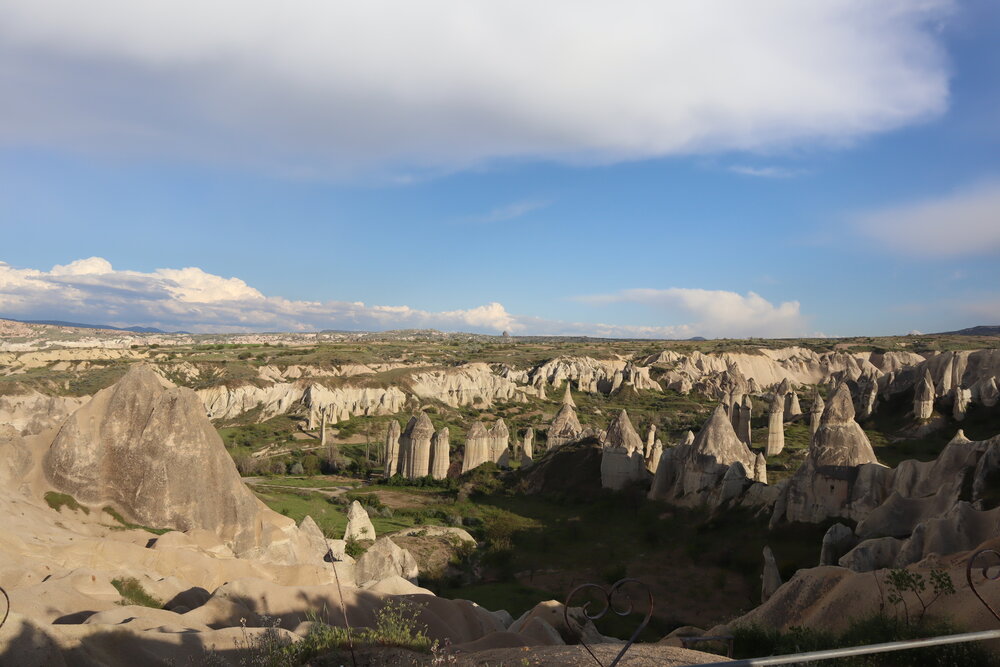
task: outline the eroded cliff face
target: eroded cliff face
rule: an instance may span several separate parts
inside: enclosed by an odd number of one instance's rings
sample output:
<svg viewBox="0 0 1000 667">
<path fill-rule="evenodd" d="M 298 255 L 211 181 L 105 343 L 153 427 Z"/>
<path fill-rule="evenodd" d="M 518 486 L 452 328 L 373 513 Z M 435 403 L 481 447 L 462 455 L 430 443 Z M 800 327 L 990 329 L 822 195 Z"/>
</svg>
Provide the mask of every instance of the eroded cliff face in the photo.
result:
<svg viewBox="0 0 1000 667">
<path fill-rule="evenodd" d="M 48 396 L 32 391 L 26 394 L 18 394 L 7 396 L 0 396 L 0 424 L 8 424 L 23 435 L 34 435 L 58 425 L 70 414 L 87 401 L 88 397 Z"/>
</svg>

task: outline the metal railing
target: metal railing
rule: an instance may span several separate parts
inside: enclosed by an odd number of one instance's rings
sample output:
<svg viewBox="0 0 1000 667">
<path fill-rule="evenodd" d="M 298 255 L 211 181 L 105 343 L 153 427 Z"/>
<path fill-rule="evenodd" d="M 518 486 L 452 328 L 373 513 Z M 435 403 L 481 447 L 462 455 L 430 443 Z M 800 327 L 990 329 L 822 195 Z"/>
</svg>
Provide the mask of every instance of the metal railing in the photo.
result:
<svg viewBox="0 0 1000 667">
<path fill-rule="evenodd" d="M 916 639 L 800 653 L 706 663 L 698 663 L 698 667 L 759 667 L 803 663 L 956 644 L 1000 639 L 1000 629 Z M 626 578 L 617 582 L 607 589 L 596 584 L 588 583 L 574 588 L 566 598 L 563 612 L 567 628 L 577 633 L 580 643 L 600 666 L 605 667 L 584 640 L 584 628 L 571 620 L 570 601 L 584 590 L 599 594 L 603 609 L 593 615 L 588 609 L 589 601 L 582 605 L 583 614 L 588 621 L 598 620 L 610 612 L 623 617 L 633 612 L 633 600 L 626 592 L 626 587 L 642 588 L 648 598 L 648 610 L 638 627 L 608 667 L 613 667 L 619 663 L 648 624 L 653 612 L 654 600 L 648 586 L 639 580 Z M 999 623 L 1000 615 L 984 598 L 979 590 L 973 573 L 978 569 L 982 577 L 982 583 L 1000 580 L 1000 551 L 993 549 L 982 549 L 971 555 L 966 564 L 966 580 L 971 591 Z M 728 642 L 728 655 L 732 655 L 734 637 L 728 635 L 708 637 L 678 637 L 683 646 L 700 642 L 719 641 Z M 981 562 L 984 555 L 992 556 L 992 563 Z M 626 604 L 620 607 L 616 606 L 616 600 L 623 600 Z"/>
</svg>

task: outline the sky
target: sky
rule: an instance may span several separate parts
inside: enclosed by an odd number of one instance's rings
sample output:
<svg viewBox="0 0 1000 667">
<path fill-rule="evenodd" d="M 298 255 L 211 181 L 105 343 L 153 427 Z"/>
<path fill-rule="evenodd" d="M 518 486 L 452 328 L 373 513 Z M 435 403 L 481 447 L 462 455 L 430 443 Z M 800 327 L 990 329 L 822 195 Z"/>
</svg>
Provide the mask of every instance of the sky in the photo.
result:
<svg viewBox="0 0 1000 667">
<path fill-rule="evenodd" d="M 258 0 L 0 1 L 0 317 L 59 320 L 201 332 L 426 329 L 471 332 L 656 338 L 846 336 L 945 331 L 1000 322 L 1000 43 L 1000 4 L 989 0 L 703 0 L 594 2 L 587 0 L 454 0 L 272 3 Z"/>
</svg>

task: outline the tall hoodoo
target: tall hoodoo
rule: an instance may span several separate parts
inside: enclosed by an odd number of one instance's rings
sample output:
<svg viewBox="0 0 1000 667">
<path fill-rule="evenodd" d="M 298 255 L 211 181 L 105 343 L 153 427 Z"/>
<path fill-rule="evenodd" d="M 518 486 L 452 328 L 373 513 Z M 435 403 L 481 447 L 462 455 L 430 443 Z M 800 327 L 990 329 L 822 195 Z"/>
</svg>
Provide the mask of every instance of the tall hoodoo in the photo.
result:
<svg viewBox="0 0 1000 667">
<path fill-rule="evenodd" d="M 1000 390 L 997 385 L 995 377 L 991 377 L 981 383 L 979 401 L 986 407 L 995 407 L 1000 400 Z"/>
<path fill-rule="evenodd" d="M 628 416 L 626 410 L 622 410 L 609 426 L 603 443 L 605 447 L 620 447 L 626 450 L 630 454 L 637 450 L 641 452 L 643 448 L 643 444 L 642 440 L 634 428 Z"/>
<path fill-rule="evenodd" d="M 320 441 L 320 445 L 325 448 L 327 444 L 327 429 L 328 411 L 325 407 L 321 410 Z"/>
<path fill-rule="evenodd" d="M 566 381 L 566 382 L 564 395 L 562 399 L 562 405 L 567 405 L 575 408 L 576 405 L 572 397 L 570 385 L 571 385 L 570 379 Z"/>
<path fill-rule="evenodd" d="M 785 401 L 785 396 L 779 392 L 774 394 L 771 401 L 768 424 L 768 439 L 765 453 L 768 457 L 776 455 L 782 451 L 784 447 L 784 433 L 783 429 L 784 417 L 783 417 Z"/>
<path fill-rule="evenodd" d="M 402 449 L 408 452 L 407 460 L 406 477 L 413 479 L 427 476 L 429 472 L 431 440 L 434 434 L 433 424 L 425 412 L 421 412 L 418 416 L 411 418 L 400 439 Z"/>
<path fill-rule="evenodd" d="M 547 436 L 547 448 L 552 449 L 579 439 L 583 431 L 575 410 L 571 405 L 563 404 L 550 425 Z"/>
<path fill-rule="evenodd" d="M 972 393 L 970 389 L 959 386 L 956 386 L 954 390 L 953 417 L 956 421 L 960 421 L 964 420 L 970 403 L 972 398 Z"/>
<path fill-rule="evenodd" d="M 488 432 L 490 441 L 489 446 L 489 454 L 490 458 L 493 462 L 500 463 L 501 461 L 508 452 L 510 435 L 509 430 L 501 417 Z"/>
<path fill-rule="evenodd" d="M 387 429 L 385 444 L 385 466 L 384 475 L 387 480 L 394 475 L 402 472 L 400 465 L 400 442 L 401 428 L 399 422 L 394 419 L 389 422 Z"/>
<path fill-rule="evenodd" d="M 824 401 L 817 388 L 810 409 L 810 436 L 814 435 L 820 424 L 821 418 L 825 408 Z"/>
<path fill-rule="evenodd" d="M 935 394 L 934 383 L 928 368 L 925 372 L 923 379 L 916 384 L 914 398 L 913 413 L 916 418 L 922 420 L 929 419 L 933 413 Z"/>
<path fill-rule="evenodd" d="M 533 452 L 534 430 L 530 426 L 524 433 L 522 444 L 522 457 L 526 455 L 529 459 L 533 458 Z"/>
<path fill-rule="evenodd" d="M 655 424 L 650 424 L 647 434 L 645 445 L 643 449 L 644 456 L 648 456 L 650 452 L 651 452 L 656 440 L 656 436 L 655 438 L 657 428 Z"/>
<path fill-rule="evenodd" d="M 792 389 L 785 397 L 784 418 L 787 419 L 801 415 L 802 413 L 799 400 L 797 393 Z"/>
<path fill-rule="evenodd" d="M 462 474 L 483 464 L 491 459 L 489 455 L 490 437 L 484 425 L 481 421 L 475 421 L 467 432 L 463 461 Z"/>
<path fill-rule="evenodd" d="M 856 466 L 868 463 L 877 463 L 876 457 L 867 436 L 855 420 L 855 410 L 850 391 L 846 383 L 842 383 L 833 394 L 826 406 L 819 427 L 813 437 L 809 449 L 809 459 L 818 468 L 828 466 Z"/>
<path fill-rule="evenodd" d="M 450 463 L 449 429 L 445 427 L 433 434 L 431 442 L 431 455 L 430 474 L 433 479 L 446 479 Z"/>
<path fill-rule="evenodd" d="M 739 407 L 739 418 L 736 430 L 737 435 L 741 441 L 749 447 L 751 444 L 751 427 L 752 405 L 752 398 L 748 395 L 744 395 L 741 405 Z"/>
</svg>

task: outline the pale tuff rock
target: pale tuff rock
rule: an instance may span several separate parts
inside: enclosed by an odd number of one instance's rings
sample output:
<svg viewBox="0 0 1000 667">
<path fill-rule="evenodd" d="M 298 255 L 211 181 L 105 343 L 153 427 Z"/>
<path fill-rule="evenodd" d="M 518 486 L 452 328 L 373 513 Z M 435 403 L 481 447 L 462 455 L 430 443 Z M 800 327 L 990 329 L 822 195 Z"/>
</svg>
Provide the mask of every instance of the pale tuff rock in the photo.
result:
<svg viewBox="0 0 1000 667">
<path fill-rule="evenodd" d="M 409 551 L 398 546 L 389 537 L 383 537 L 375 542 L 357 561 L 355 568 L 356 581 L 359 587 L 368 587 L 393 576 L 398 576 L 412 583 L 416 584 L 419 572 L 417 563 Z"/>
<path fill-rule="evenodd" d="M 547 448 L 552 449 L 567 443 L 577 441 L 581 436 L 583 429 L 578 419 L 575 409 L 571 406 L 567 405 L 563 405 L 558 412 L 552 422 L 548 430 L 547 437 Z"/>
<path fill-rule="evenodd" d="M 609 426 L 602 443 L 603 447 L 601 466 L 602 487 L 618 490 L 630 483 L 647 477 L 642 440 L 632 425 L 626 411 L 622 410 Z"/>
<path fill-rule="evenodd" d="M 913 411 L 916 418 L 922 420 L 928 419 L 932 416 L 935 394 L 935 390 L 932 377 L 929 370 L 925 372 L 923 380 L 916 386 L 914 396 L 914 404 Z"/>
<path fill-rule="evenodd" d="M 865 433 L 854 419 L 855 412 L 849 389 L 846 384 L 841 384 L 830 400 L 825 409 L 820 424 L 810 443 L 809 458 L 817 468 L 828 466 L 848 467 L 877 462 L 873 449 Z"/>
<path fill-rule="evenodd" d="M 645 444 L 643 448 L 643 452 L 644 456 L 648 456 L 651 452 L 653 447 L 656 440 L 655 434 L 656 434 L 656 424 L 651 424 L 648 429 Z"/>
<path fill-rule="evenodd" d="M 32 454 L 19 433 L 13 426 L 0 424 L 0 487 L 11 489 L 20 485 L 33 464 Z"/>
<path fill-rule="evenodd" d="M 501 464 L 504 458 L 508 454 L 510 433 L 502 417 L 488 430 L 489 448 L 489 458 L 495 463 Z"/>
<path fill-rule="evenodd" d="M 648 478 L 649 474 L 646 469 L 646 465 L 640 448 L 631 450 L 617 446 L 606 446 L 602 448 L 601 471 L 601 479 L 602 487 L 615 490 L 620 490 L 630 483 Z"/>
<path fill-rule="evenodd" d="M 734 404 L 734 410 L 738 410 L 739 415 L 736 426 L 736 432 L 739 439 L 749 447 L 751 444 L 751 428 L 752 406 L 752 401 L 750 395 L 745 395 L 740 406 L 737 408 Z"/>
<path fill-rule="evenodd" d="M 770 457 L 779 454 L 784 448 L 784 421 L 783 412 L 785 401 L 784 395 L 779 392 L 773 395 L 770 407 L 768 425 L 768 438 L 766 448 L 766 456 Z"/>
<path fill-rule="evenodd" d="M 384 477 L 387 479 L 396 474 L 401 474 L 402 470 L 400 463 L 400 442 L 401 428 L 398 421 L 394 419 L 390 421 L 387 428 L 385 446 L 385 466 Z"/>
<path fill-rule="evenodd" d="M 376 540 L 376 532 L 367 512 L 359 502 L 355 499 L 350 506 L 348 512 L 348 522 L 345 531 L 344 540 L 348 541 L 353 540 Z"/>
<path fill-rule="evenodd" d="M 403 455 L 401 459 L 405 463 L 403 475 L 410 479 L 416 479 L 427 476 L 430 472 L 431 448 L 431 439 L 434 435 L 434 426 L 426 412 L 422 412 L 418 415 L 411 418 L 399 439 L 399 448 Z"/>
<path fill-rule="evenodd" d="M 987 407 L 995 407 L 1000 400 L 1000 389 L 999 391 L 995 377 L 989 377 L 980 383 L 979 399 L 982 404 Z"/>
<path fill-rule="evenodd" d="M 303 406 L 308 410 L 326 407 L 332 424 L 355 416 L 370 416 L 394 414 L 402 410 L 407 396 L 397 387 L 382 388 L 345 386 L 332 389 L 318 384 L 303 385 L 299 382 L 279 383 L 264 387 L 248 384 L 233 386 L 219 385 L 196 391 L 210 419 L 233 419 L 253 409 L 260 408 L 260 421 L 288 412 L 296 406 Z"/>
<path fill-rule="evenodd" d="M 695 434 L 691 430 L 687 430 L 679 444 L 682 445 L 690 445 L 694 443 L 695 439 Z"/>
<path fill-rule="evenodd" d="M 537 395 L 537 391 L 532 387 L 518 384 L 493 372 L 489 365 L 482 363 L 471 363 L 453 368 L 415 373 L 410 379 L 410 385 L 414 394 L 419 398 L 439 400 L 452 407 L 471 405 L 488 408 L 496 402 L 525 401 L 528 395 Z"/>
<path fill-rule="evenodd" d="M 840 558 L 856 545 L 857 539 L 849 527 L 841 523 L 836 523 L 829 528 L 823 537 L 819 565 L 824 566 L 837 565 Z"/>
<path fill-rule="evenodd" d="M 327 443 L 327 417 L 328 411 L 324 408 L 321 413 L 321 427 L 320 425 L 321 433 L 321 447 L 326 447 Z"/>
<path fill-rule="evenodd" d="M 786 395 L 785 410 L 784 409 L 786 419 L 798 416 L 802 414 L 799 399 L 797 394 L 793 389 Z"/>
<path fill-rule="evenodd" d="M 663 451 L 660 459 L 649 495 L 651 499 L 665 500 L 688 506 L 707 505 L 715 507 L 734 501 L 755 486 L 766 488 L 764 484 L 752 484 L 763 480 L 754 477 L 766 478 L 765 465 L 736 436 L 721 403 L 690 445 L 683 444 Z"/>
<path fill-rule="evenodd" d="M 959 386 L 954 389 L 953 417 L 956 421 L 960 421 L 964 420 L 972 395 L 971 390 Z"/>
<path fill-rule="evenodd" d="M 891 471 L 878 463 L 868 438 L 854 419 L 856 413 L 848 386 L 844 383 L 839 385 L 827 403 L 819 426 L 811 441 L 807 459 L 788 483 L 778 501 L 772 514 L 771 524 L 776 526 L 783 518 L 789 521 L 819 522 L 829 517 L 842 517 L 857 520 L 881 501 L 881 490 Z"/>
<path fill-rule="evenodd" d="M 446 479 L 450 463 L 449 429 L 444 427 L 433 435 L 431 442 L 431 455 L 430 474 L 433 479 Z"/>
<path fill-rule="evenodd" d="M 866 540 L 854 547 L 838 560 L 838 565 L 856 572 L 870 572 L 880 569 L 891 567 L 896 560 L 903 545 L 903 541 L 893 537 L 882 537 L 884 538 Z"/>
<path fill-rule="evenodd" d="M 783 583 L 781 577 L 773 552 L 769 546 L 763 547 L 763 557 L 764 563 L 762 577 L 761 602 L 766 602 L 777 590 Z"/>
<path fill-rule="evenodd" d="M 757 452 L 755 455 L 754 465 L 752 469 L 752 479 L 763 484 L 767 484 L 766 460 L 762 452 Z"/>
<path fill-rule="evenodd" d="M 628 416 L 626 410 L 622 410 L 616 418 L 610 424 L 602 444 L 605 447 L 618 447 L 624 449 L 630 454 L 636 451 L 642 451 L 643 445 L 642 440 L 634 428 Z"/>
<path fill-rule="evenodd" d="M 491 444 L 490 435 L 481 421 L 475 421 L 467 431 L 462 470 L 463 474 L 487 462 L 492 460 L 490 448 Z"/>
<path fill-rule="evenodd" d="M 522 460 L 525 456 L 529 459 L 533 459 L 533 453 L 534 431 L 530 426 L 524 433 L 522 444 Z"/>
<path fill-rule="evenodd" d="M 657 439 L 646 458 L 646 467 L 648 472 L 655 474 L 658 465 L 663 452 L 663 445 L 661 441 Z"/>
<path fill-rule="evenodd" d="M 879 388 L 877 376 L 871 375 L 864 375 L 858 382 L 858 415 L 860 419 L 866 419 L 874 414 L 877 404 Z"/>
<path fill-rule="evenodd" d="M 599 393 L 610 394 L 619 389 L 624 384 L 629 383 L 637 390 L 661 390 L 661 386 L 650 378 L 649 368 L 639 366 L 620 360 L 599 360 L 588 357 L 559 357 L 538 366 L 531 371 L 532 380 L 536 380 L 540 377 L 553 386 L 557 386 L 562 382 L 568 380 L 576 381 L 578 391 L 588 393 Z"/>
<path fill-rule="evenodd" d="M 825 404 L 823 399 L 818 390 L 816 390 L 810 410 L 810 435 L 813 436 L 818 429 L 820 424 L 821 418 L 825 408 Z"/>
<path fill-rule="evenodd" d="M 89 397 L 73 397 L 47 396 L 33 391 L 26 394 L 0 396 L 0 424 L 10 424 L 22 435 L 28 436 L 40 433 L 60 424 L 67 417 L 89 400 Z"/>
<path fill-rule="evenodd" d="M 186 530 L 197 528 L 213 531 L 232 545 L 237 554 L 259 546 L 257 525 L 263 514 L 270 513 L 243 483 L 216 430 L 205 417 L 201 403 L 191 389 L 171 387 L 146 364 L 134 364 L 118 383 L 101 391 L 63 423 L 44 458 L 44 472 L 53 487 L 91 505 L 111 505 L 131 520 L 142 525 Z"/>
<path fill-rule="evenodd" d="M 562 405 L 567 405 L 575 408 L 576 405 L 572 397 L 570 384 L 570 380 L 566 380 L 565 389 L 562 401 Z"/>
</svg>

